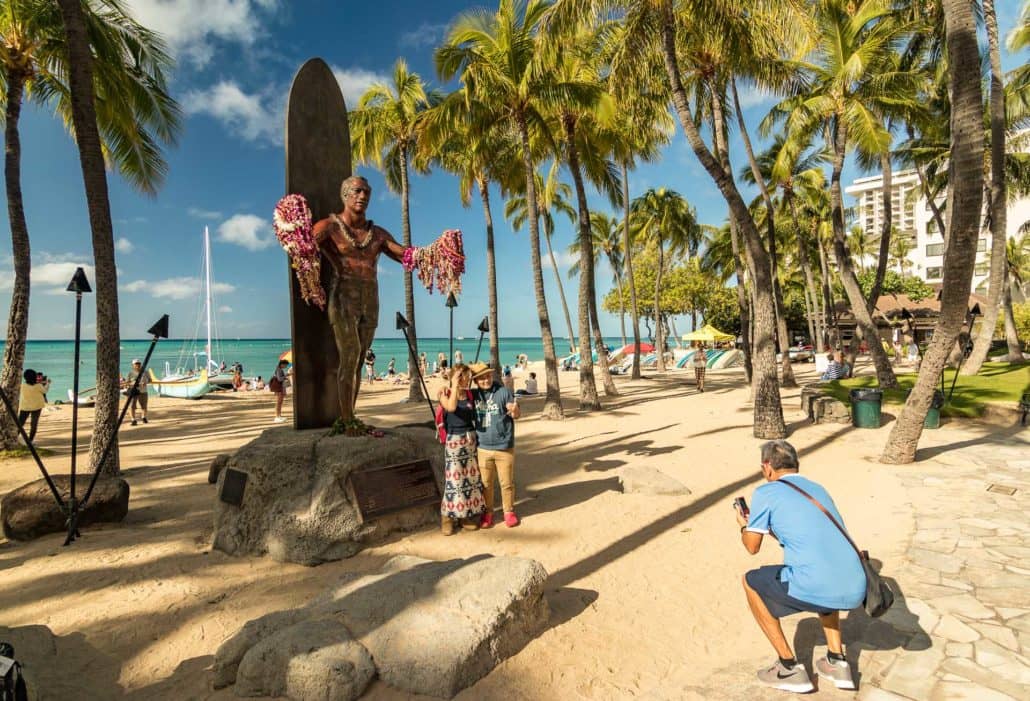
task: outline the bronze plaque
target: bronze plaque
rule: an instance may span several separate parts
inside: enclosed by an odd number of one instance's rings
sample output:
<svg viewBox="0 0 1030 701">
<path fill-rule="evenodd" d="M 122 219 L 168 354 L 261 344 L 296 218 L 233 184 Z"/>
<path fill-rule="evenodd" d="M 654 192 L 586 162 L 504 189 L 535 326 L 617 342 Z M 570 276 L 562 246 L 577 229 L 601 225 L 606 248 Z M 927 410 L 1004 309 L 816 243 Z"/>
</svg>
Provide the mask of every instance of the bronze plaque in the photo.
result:
<svg viewBox="0 0 1030 701">
<path fill-rule="evenodd" d="M 412 462 L 368 469 L 352 472 L 348 478 L 355 504 L 364 521 L 413 507 L 437 504 L 441 498 L 430 461 L 425 459 Z"/>
<path fill-rule="evenodd" d="M 338 83 L 327 63 L 317 58 L 306 62 L 294 78 L 289 97 L 286 121 L 286 189 L 288 194 L 305 195 L 316 222 L 341 208 L 340 187 L 343 180 L 351 175 L 350 141 L 346 106 Z M 330 427 L 340 415 L 337 378 L 338 356 L 327 313 L 303 302 L 296 277 L 287 262 L 291 300 L 291 332 L 294 364 L 294 426 L 297 430 Z M 328 295 L 331 269 L 327 262 L 322 263 L 322 283 Z"/>
</svg>

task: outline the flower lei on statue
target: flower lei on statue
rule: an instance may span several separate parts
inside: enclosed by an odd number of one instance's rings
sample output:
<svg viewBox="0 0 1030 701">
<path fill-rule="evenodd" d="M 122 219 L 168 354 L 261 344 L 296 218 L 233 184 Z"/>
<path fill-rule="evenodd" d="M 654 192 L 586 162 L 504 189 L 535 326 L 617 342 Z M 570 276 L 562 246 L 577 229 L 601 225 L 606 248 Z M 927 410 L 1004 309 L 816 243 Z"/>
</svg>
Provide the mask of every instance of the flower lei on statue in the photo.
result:
<svg viewBox="0 0 1030 701">
<path fill-rule="evenodd" d="M 418 278 L 432 295 L 434 287 L 444 294 L 461 294 L 461 277 L 465 270 L 465 260 L 461 231 L 457 229 L 445 230 L 435 241 L 424 247 L 410 247 L 405 249 L 402 259 L 403 268 L 409 272 L 417 269 Z"/>
<path fill-rule="evenodd" d="M 274 227 L 277 239 L 290 258 L 291 267 L 296 271 L 302 297 L 306 303 L 316 305 L 320 310 L 325 310 L 326 296 L 320 281 L 320 251 L 313 234 L 312 215 L 306 200 L 302 195 L 291 194 L 282 198 L 276 205 L 273 216 Z"/>
</svg>

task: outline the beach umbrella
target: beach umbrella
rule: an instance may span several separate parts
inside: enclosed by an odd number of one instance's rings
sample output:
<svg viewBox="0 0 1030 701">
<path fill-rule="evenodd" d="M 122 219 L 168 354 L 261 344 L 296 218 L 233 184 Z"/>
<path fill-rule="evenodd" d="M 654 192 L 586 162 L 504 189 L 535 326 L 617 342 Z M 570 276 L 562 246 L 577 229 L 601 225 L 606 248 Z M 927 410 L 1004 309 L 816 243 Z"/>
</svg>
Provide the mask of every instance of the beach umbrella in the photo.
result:
<svg viewBox="0 0 1030 701">
<path fill-rule="evenodd" d="M 280 361 L 285 360 L 291 364 L 293 363 L 292 348 L 280 354 L 279 359 Z"/>
<path fill-rule="evenodd" d="M 646 353 L 654 352 L 655 348 L 651 343 L 642 342 L 640 345 L 641 352 Z M 627 344 L 617 351 L 618 353 L 625 354 L 634 353 L 634 344 Z"/>
<path fill-rule="evenodd" d="M 702 327 L 690 333 L 682 334 L 682 340 L 687 341 L 718 342 L 735 340 L 735 336 L 720 331 L 708 323 Z"/>
</svg>

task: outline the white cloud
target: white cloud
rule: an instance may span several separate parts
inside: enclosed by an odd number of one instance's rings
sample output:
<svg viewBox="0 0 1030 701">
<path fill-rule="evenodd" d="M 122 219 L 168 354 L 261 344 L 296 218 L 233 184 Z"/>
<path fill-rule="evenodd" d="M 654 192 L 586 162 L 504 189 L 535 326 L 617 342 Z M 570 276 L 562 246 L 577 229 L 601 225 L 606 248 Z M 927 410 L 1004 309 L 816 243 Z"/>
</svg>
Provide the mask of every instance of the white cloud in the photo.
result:
<svg viewBox="0 0 1030 701">
<path fill-rule="evenodd" d="M 252 251 L 257 251 L 273 246 L 274 240 L 270 233 L 271 225 L 268 221 L 252 214 L 236 214 L 219 226 L 217 234 L 218 240 L 239 245 Z"/>
<path fill-rule="evenodd" d="M 123 237 L 118 239 L 115 243 L 115 250 L 120 253 L 124 253 L 126 254 L 131 253 L 134 249 L 134 245 L 126 238 Z"/>
<path fill-rule="evenodd" d="M 770 105 L 777 100 L 776 96 L 752 86 L 753 87 L 747 87 L 738 92 L 741 109 L 744 110 L 764 105 Z"/>
<path fill-rule="evenodd" d="M 210 210 L 194 207 L 189 207 L 187 210 L 187 214 L 192 217 L 200 219 L 207 219 L 216 220 L 222 218 L 222 213 L 218 211 Z"/>
<path fill-rule="evenodd" d="M 272 143 L 281 143 L 283 135 L 283 111 L 285 107 L 285 96 L 277 93 L 249 94 L 243 91 L 235 81 L 223 81 L 205 90 L 191 90 L 184 95 L 182 103 L 187 115 L 206 114 L 225 124 L 229 131 L 249 141 L 268 141 Z"/>
<path fill-rule="evenodd" d="M 202 281 L 198 278 L 182 277 L 154 281 L 138 280 L 127 283 L 121 286 L 122 291 L 133 293 L 146 292 L 156 298 L 165 298 L 175 300 L 189 299 L 199 297 L 202 291 Z M 235 291 L 235 286 L 225 283 L 212 283 L 212 293 L 229 293 Z"/>
<path fill-rule="evenodd" d="M 441 43 L 448 25 L 445 23 L 438 23 L 422 22 L 416 29 L 402 33 L 399 38 L 398 43 L 403 47 L 418 49 L 432 47 Z"/>
<path fill-rule="evenodd" d="M 568 269 L 574 263 L 578 261 L 578 256 L 562 250 L 555 250 L 555 257 L 559 269 Z M 553 269 L 550 257 L 545 251 L 541 251 L 541 263 L 543 268 Z"/>
<path fill-rule="evenodd" d="M 231 313 L 233 312 L 233 308 L 229 306 L 225 305 L 218 307 L 217 311 L 219 312 L 217 313 Z"/>
<path fill-rule="evenodd" d="M 359 68 L 343 68 L 333 65 L 332 70 L 341 88 L 347 108 L 351 110 L 357 107 L 361 97 L 373 83 L 388 82 L 388 77 L 383 74 Z"/>
<path fill-rule="evenodd" d="M 30 279 L 33 285 L 49 286 L 54 285 L 60 286 L 60 290 L 64 290 L 67 286 L 78 267 L 83 267 L 90 285 L 95 288 L 95 274 L 93 266 L 79 262 L 47 262 L 40 264 L 34 264 L 31 270 Z"/>
<path fill-rule="evenodd" d="M 263 35 L 261 14 L 273 11 L 279 4 L 278 0 L 127 0 L 130 11 L 140 23 L 161 33 L 174 53 L 180 55 L 199 67 L 206 65 L 213 58 L 217 40 L 251 47 Z"/>
</svg>

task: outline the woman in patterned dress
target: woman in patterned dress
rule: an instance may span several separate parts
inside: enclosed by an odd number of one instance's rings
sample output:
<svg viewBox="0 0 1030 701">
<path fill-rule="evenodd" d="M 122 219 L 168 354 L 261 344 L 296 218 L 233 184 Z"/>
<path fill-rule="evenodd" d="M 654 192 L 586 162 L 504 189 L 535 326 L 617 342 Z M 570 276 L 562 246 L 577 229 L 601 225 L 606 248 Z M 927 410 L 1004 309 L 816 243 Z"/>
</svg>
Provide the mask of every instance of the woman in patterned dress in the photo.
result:
<svg viewBox="0 0 1030 701">
<path fill-rule="evenodd" d="M 459 521 L 464 530 L 477 530 L 479 518 L 485 509 L 484 490 L 477 460 L 477 437 L 475 425 L 476 413 L 470 390 L 471 374 L 469 367 L 459 363 L 451 369 L 448 385 L 441 389 L 438 399 L 444 411 L 444 425 L 446 434 L 444 494 L 441 505 L 441 530 L 446 537 L 455 533 L 455 520 Z"/>
</svg>

